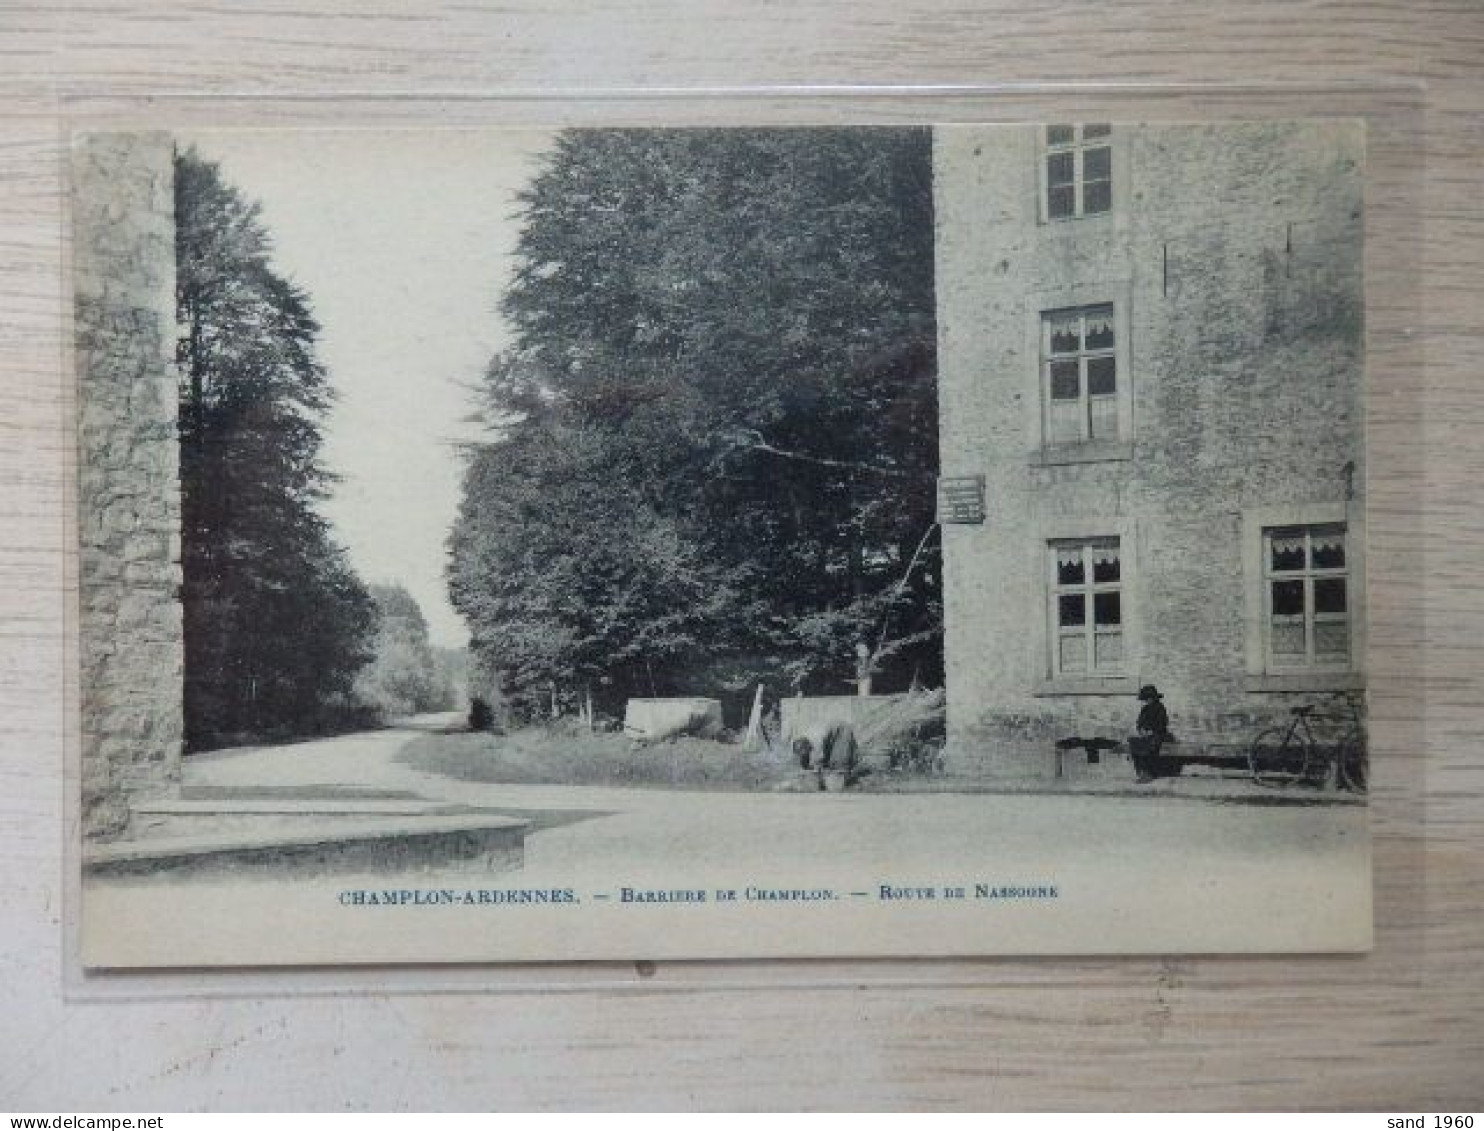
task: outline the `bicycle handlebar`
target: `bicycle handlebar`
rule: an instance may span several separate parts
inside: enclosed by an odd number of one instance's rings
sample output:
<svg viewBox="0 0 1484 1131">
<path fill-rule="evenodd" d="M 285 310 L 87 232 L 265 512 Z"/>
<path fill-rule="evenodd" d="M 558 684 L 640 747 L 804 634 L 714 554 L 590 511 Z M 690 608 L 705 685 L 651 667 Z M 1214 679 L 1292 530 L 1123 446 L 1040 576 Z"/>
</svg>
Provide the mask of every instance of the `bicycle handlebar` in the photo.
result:
<svg viewBox="0 0 1484 1131">
<path fill-rule="evenodd" d="M 1298 718 L 1348 723 L 1357 722 L 1361 718 L 1362 708 L 1361 701 L 1351 693 L 1332 693 L 1342 701 L 1330 706 L 1342 708 L 1325 710 L 1323 704 L 1313 703 L 1290 707 L 1290 714 Z"/>
</svg>

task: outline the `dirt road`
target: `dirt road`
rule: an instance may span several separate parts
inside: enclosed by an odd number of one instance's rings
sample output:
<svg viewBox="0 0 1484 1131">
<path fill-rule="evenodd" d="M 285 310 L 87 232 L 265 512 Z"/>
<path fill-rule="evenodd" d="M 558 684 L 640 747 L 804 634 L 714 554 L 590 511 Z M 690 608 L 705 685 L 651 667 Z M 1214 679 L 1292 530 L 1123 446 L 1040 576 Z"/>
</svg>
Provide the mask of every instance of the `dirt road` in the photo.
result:
<svg viewBox="0 0 1484 1131">
<path fill-rule="evenodd" d="M 1151 797 L 960 794 L 791 794 L 474 783 L 412 770 L 395 758 L 402 745 L 440 720 L 419 719 L 388 730 L 280 747 L 220 752 L 188 761 L 187 786 L 356 787 L 400 791 L 498 809 L 534 818 L 522 870 L 480 878 L 428 870 L 412 875 L 305 877 L 282 873 L 144 886 L 90 884 L 89 913 L 157 915 L 201 936 L 192 944 L 209 953 L 227 928 L 247 932 L 266 906 L 333 927 L 333 945 L 317 937 L 274 939 L 271 950 L 314 959 L 317 946 L 351 947 L 361 960 L 392 960 L 430 953 L 471 959 L 563 953 L 629 953 L 654 957 L 727 952 L 741 932 L 761 931 L 759 945 L 804 953 L 850 953 L 851 940 L 822 937 L 810 928 L 808 905 L 760 905 L 707 920 L 709 934 L 685 936 L 683 909 L 637 910 L 622 900 L 622 889 L 822 889 L 837 899 L 879 900 L 881 888 L 916 890 L 961 885 L 1053 884 L 1060 896 L 1050 904 L 988 912 L 982 903 L 970 925 L 983 952 L 1014 953 L 1023 929 L 1042 953 L 1064 936 L 1068 951 L 1310 949 L 1355 936 L 1369 920 L 1370 882 L 1365 806 L 1255 806 Z M 348 888 L 471 886 L 570 889 L 579 903 L 612 908 L 594 918 L 560 919 L 557 912 L 487 917 L 499 941 L 468 933 L 450 953 L 455 914 L 341 909 L 337 898 Z M 910 953 L 934 954 L 946 941 L 903 911 L 904 945 Z M 1066 916 L 1066 934 L 1047 927 Z"/>
</svg>

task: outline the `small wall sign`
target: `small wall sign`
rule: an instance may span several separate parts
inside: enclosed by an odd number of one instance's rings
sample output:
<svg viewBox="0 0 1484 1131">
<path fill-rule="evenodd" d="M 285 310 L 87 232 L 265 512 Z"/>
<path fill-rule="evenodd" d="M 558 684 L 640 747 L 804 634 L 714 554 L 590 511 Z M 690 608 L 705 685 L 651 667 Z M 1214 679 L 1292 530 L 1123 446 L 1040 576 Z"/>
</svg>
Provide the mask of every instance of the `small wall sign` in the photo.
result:
<svg viewBox="0 0 1484 1131">
<path fill-rule="evenodd" d="M 939 522 L 945 524 L 982 524 L 985 519 L 985 478 L 982 474 L 973 476 L 943 477 L 938 480 L 937 506 Z"/>
</svg>

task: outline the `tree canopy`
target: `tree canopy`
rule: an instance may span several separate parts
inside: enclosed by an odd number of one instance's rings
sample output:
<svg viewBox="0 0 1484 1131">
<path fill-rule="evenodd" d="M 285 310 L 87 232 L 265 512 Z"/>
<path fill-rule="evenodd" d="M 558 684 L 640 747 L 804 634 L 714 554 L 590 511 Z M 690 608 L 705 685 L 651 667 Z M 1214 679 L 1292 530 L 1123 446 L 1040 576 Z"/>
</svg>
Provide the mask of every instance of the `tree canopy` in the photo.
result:
<svg viewBox="0 0 1484 1131">
<path fill-rule="evenodd" d="M 857 673 L 857 648 L 883 676 L 935 678 L 942 669 L 936 547 L 924 542 L 932 529 L 937 451 L 930 134 L 920 129 L 572 130 L 562 134 L 524 196 L 516 274 L 502 301 L 514 344 L 488 367 L 483 392 L 495 438 L 472 451 L 451 544 L 450 586 L 482 666 L 502 670 L 517 697 L 586 682 L 603 699 L 706 690 L 767 678 L 783 686 L 840 691 Z"/>
<path fill-rule="evenodd" d="M 401 585 L 372 585 L 369 591 L 378 611 L 372 661 L 356 676 L 355 694 L 384 720 L 394 716 L 451 710 L 455 705 L 455 692 L 446 659 L 433 650 L 426 621 L 414 597 Z"/>
<path fill-rule="evenodd" d="M 321 422 L 332 395 L 315 350 L 319 328 L 304 293 L 273 270 L 270 241 L 256 206 L 223 181 L 218 168 L 190 150 L 175 157 L 175 194 L 181 469 L 186 743 L 191 750 L 247 739 L 311 733 L 350 722 L 357 709 L 350 685 L 368 656 L 375 608 L 316 509 L 330 481 L 320 462 Z"/>
</svg>

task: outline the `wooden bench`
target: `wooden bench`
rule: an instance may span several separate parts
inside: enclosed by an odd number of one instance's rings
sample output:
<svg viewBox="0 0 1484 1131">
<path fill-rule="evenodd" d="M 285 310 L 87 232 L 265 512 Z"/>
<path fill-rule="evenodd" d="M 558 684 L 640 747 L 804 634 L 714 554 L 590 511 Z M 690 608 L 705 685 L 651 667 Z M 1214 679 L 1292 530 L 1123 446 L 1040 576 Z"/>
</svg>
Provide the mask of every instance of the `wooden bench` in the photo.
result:
<svg viewBox="0 0 1484 1131">
<path fill-rule="evenodd" d="M 1205 766 L 1225 770 L 1239 769 L 1244 775 L 1248 773 L 1248 744 L 1229 741 L 1213 741 L 1200 744 L 1182 743 L 1177 737 L 1166 741 L 1154 761 L 1163 776 L 1177 776 L 1188 766 Z M 1102 737 L 1071 737 L 1056 740 L 1058 778 L 1067 776 L 1066 754 L 1079 749 L 1085 752 L 1088 765 L 1096 765 L 1109 753 L 1127 754 L 1128 742 Z"/>
<path fill-rule="evenodd" d="M 1157 757 L 1157 762 L 1162 769 L 1168 767 L 1177 775 L 1188 766 L 1205 766 L 1224 770 L 1237 769 L 1245 776 L 1249 773 L 1248 744 L 1229 741 L 1214 741 L 1197 744 L 1181 743 L 1177 738 L 1166 741 Z"/>
</svg>

